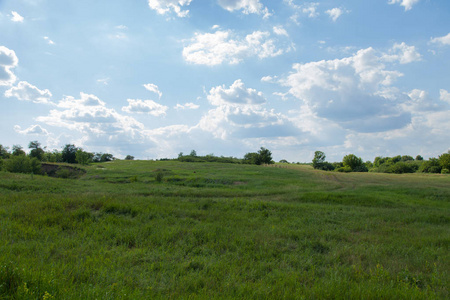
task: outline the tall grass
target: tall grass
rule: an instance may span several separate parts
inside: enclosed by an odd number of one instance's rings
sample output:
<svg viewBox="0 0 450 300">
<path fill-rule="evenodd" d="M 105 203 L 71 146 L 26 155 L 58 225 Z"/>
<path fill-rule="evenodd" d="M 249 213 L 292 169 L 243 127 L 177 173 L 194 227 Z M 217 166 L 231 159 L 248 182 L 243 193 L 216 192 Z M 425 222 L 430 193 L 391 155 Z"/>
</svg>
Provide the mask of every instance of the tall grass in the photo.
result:
<svg viewBox="0 0 450 300">
<path fill-rule="evenodd" d="M 443 175 L 406 174 L 402 175 L 325 173 L 306 166 L 287 168 L 274 168 L 246 165 L 134 161 L 117 161 L 88 167 L 87 172 L 81 179 L 63 179 L 16 174 L 0 173 L 0 298 L 28 299 L 74 299 L 208 298 L 341 299 L 355 298 L 374 299 L 448 299 L 450 260 L 449 252 L 450 232 L 449 222 L 450 177 Z M 156 177 L 159 171 L 164 174 L 159 183 Z"/>
</svg>

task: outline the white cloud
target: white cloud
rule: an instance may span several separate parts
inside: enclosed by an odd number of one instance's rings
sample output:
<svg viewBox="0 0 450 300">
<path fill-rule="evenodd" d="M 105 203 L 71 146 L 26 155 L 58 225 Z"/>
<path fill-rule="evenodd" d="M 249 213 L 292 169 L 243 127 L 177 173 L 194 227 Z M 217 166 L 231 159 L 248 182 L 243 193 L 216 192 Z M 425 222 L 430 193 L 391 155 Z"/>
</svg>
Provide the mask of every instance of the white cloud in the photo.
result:
<svg viewBox="0 0 450 300">
<path fill-rule="evenodd" d="M 371 48 L 359 50 L 354 56 L 333 60 L 312 62 L 304 64 L 297 64 L 293 65 L 294 72 L 282 81 L 284 85 L 290 88 L 289 92 L 297 98 L 303 101 L 305 107 L 311 110 L 317 117 L 330 120 L 344 128 L 364 132 L 386 131 L 395 128 L 401 128 L 410 122 L 409 114 L 403 111 L 398 103 L 392 99 L 400 100 L 403 96 L 395 94 L 392 85 L 398 77 L 403 76 L 400 72 L 393 70 L 387 70 L 382 60 L 383 55 Z M 390 94 L 390 99 L 385 95 Z"/>
<path fill-rule="evenodd" d="M 239 78 L 227 89 L 224 85 L 211 88 L 209 95 L 207 97 L 210 103 L 217 106 L 224 105 L 224 104 L 229 105 L 235 106 L 246 105 L 260 105 L 265 103 L 266 101 L 262 93 L 250 88 L 246 88 L 243 82 Z"/>
<path fill-rule="evenodd" d="M 277 76 L 265 76 L 261 78 L 262 83 L 263 82 L 267 82 L 270 83 L 275 82 L 275 81 L 277 78 Z"/>
<path fill-rule="evenodd" d="M 433 43 L 437 43 L 443 45 L 450 45 L 450 33 L 445 36 L 434 38 L 431 39 L 432 44 Z"/>
<path fill-rule="evenodd" d="M 405 64 L 421 60 L 421 56 L 416 50 L 414 46 L 408 46 L 403 42 L 400 44 L 395 44 L 389 52 L 390 53 L 383 55 L 383 59 L 387 61 L 398 61 L 402 64 Z"/>
<path fill-rule="evenodd" d="M 44 39 L 45 40 L 46 40 L 49 45 L 54 45 L 55 44 L 54 41 L 52 41 L 49 37 L 45 36 Z"/>
<path fill-rule="evenodd" d="M 129 113 L 148 114 L 155 116 L 158 116 L 165 115 L 168 108 L 167 106 L 164 106 L 153 101 L 151 100 L 129 99 L 127 100 L 129 104 L 129 105 L 125 107 L 121 108 L 123 109 L 121 110 Z"/>
<path fill-rule="evenodd" d="M 36 87 L 25 81 L 20 81 L 17 86 L 11 88 L 5 92 L 5 96 L 9 98 L 10 97 L 14 97 L 18 99 L 18 100 L 31 101 L 35 103 L 40 103 L 47 104 L 51 103 L 50 99 L 52 96 L 51 92 L 47 89 L 41 90 Z"/>
<path fill-rule="evenodd" d="M 27 135 L 42 135 L 46 136 L 49 135 L 48 131 L 40 126 L 41 125 L 33 125 L 26 129 L 22 130 L 20 126 L 19 125 L 15 125 L 14 128 L 14 130 L 20 134 Z"/>
<path fill-rule="evenodd" d="M 269 17 L 271 15 L 268 11 L 267 7 L 265 7 L 258 1 L 260 0 L 218 0 L 219 5 L 223 8 L 231 12 L 235 11 L 240 10 L 245 14 L 263 14 L 265 18 Z"/>
<path fill-rule="evenodd" d="M 215 31 L 217 32 L 201 34 L 196 33 L 194 38 L 190 39 L 190 44 L 183 49 L 183 56 L 186 61 L 197 64 L 210 65 L 210 66 L 224 63 L 235 64 L 239 63 L 245 58 L 256 56 L 260 58 L 275 57 L 291 50 L 290 48 L 284 49 L 280 49 L 275 45 L 276 41 L 270 38 L 270 33 L 266 32 L 256 31 L 248 35 L 244 38 L 234 38 L 232 31 Z"/>
<path fill-rule="evenodd" d="M 417 4 L 420 0 L 389 0 L 388 4 L 394 4 L 398 3 L 405 8 L 405 11 L 412 9 L 413 5 Z"/>
<path fill-rule="evenodd" d="M 14 73 L 10 70 L 18 65 L 18 59 L 14 51 L 7 48 L 3 46 L 0 46 L 0 86 L 9 86 L 13 84 L 16 80 L 16 75 L 15 77 Z"/>
<path fill-rule="evenodd" d="M 347 11 L 342 10 L 344 9 L 338 8 L 333 8 L 331 9 L 326 11 L 325 13 L 328 14 L 333 21 L 334 22 L 343 14 Z"/>
<path fill-rule="evenodd" d="M 158 86 L 154 84 L 150 83 L 149 84 L 145 84 L 143 85 L 147 90 L 156 94 L 159 96 L 159 100 L 162 96 L 162 92 L 160 91 Z"/>
<path fill-rule="evenodd" d="M 110 78 L 101 78 L 96 80 L 97 82 L 97 83 L 105 85 L 108 85 L 109 83 Z"/>
<path fill-rule="evenodd" d="M 94 107 L 98 106 L 102 107 L 106 104 L 97 97 L 97 96 L 81 92 L 80 95 L 80 99 L 75 99 L 75 98 L 71 96 L 67 96 L 60 101 L 57 106 L 63 108 L 73 108 Z"/>
<path fill-rule="evenodd" d="M 319 3 L 315 2 L 311 2 L 313 3 L 306 3 L 301 7 L 303 7 L 302 10 L 303 13 L 308 14 L 309 19 L 310 18 L 314 18 L 320 15 L 319 14 L 317 11 L 317 7 L 319 6 Z"/>
<path fill-rule="evenodd" d="M 192 0 L 148 0 L 149 7 L 154 10 L 159 14 L 164 15 L 169 12 L 173 11 L 179 17 L 185 17 L 189 14 L 189 10 L 182 10 L 183 5 L 184 6 L 189 6 Z"/>
<path fill-rule="evenodd" d="M 11 19 L 14 22 L 22 22 L 24 21 L 24 17 L 23 17 L 18 13 L 15 11 L 11 11 L 12 16 Z"/>
<path fill-rule="evenodd" d="M 450 104 L 450 94 L 447 90 L 441 89 L 440 92 L 440 100 L 443 101 L 444 101 Z"/>
<path fill-rule="evenodd" d="M 198 109 L 200 106 L 196 104 L 192 103 L 185 103 L 184 105 L 178 104 L 173 108 L 177 110 L 183 109 L 181 110 L 190 109 Z"/>
<path fill-rule="evenodd" d="M 284 26 L 279 25 L 281 26 L 274 26 L 273 29 L 274 33 L 278 35 L 280 35 L 289 36 L 287 32 L 283 27 Z"/>
<path fill-rule="evenodd" d="M 80 93 L 81 99 L 76 99 L 70 95 L 66 97 L 57 105 L 64 110 L 55 109 L 50 111 L 49 116 L 39 116 L 36 120 L 47 124 L 53 126 L 65 128 L 77 131 L 91 137 L 95 136 L 96 138 L 107 137 L 113 138 L 118 136 L 122 136 L 127 140 L 136 136 L 144 129 L 144 126 L 131 117 L 121 115 L 114 110 L 106 107 L 104 102 L 94 95 Z"/>
<path fill-rule="evenodd" d="M 269 138 L 284 136 L 298 135 L 299 131 L 285 116 L 263 107 L 266 101 L 262 93 L 253 89 L 245 87 L 244 83 L 240 80 L 236 80 L 228 89 L 224 85 L 211 88 L 207 97 L 210 103 L 216 107 L 203 116 L 196 128 L 212 133 L 215 138 L 223 139 L 260 138 L 264 137 Z"/>
</svg>

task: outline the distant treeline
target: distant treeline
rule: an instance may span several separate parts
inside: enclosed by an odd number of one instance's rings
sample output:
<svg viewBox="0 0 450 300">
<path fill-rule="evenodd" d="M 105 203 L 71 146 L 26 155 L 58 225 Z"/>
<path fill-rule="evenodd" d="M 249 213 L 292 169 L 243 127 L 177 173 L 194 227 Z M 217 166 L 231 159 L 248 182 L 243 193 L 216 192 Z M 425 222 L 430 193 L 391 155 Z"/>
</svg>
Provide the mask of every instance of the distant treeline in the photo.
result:
<svg viewBox="0 0 450 300">
<path fill-rule="evenodd" d="M 112 154 L 106 153 L 96 153 L 84 151 L 83 149 L 72 144 L 66 144 L 61 151 L 57 150 L 48 151 L 37 141 L 31 141 L 28 146 L 30 150 L 28 154 L 24 151 L 23 147 L 19 145 L 14 145 L 11 150 L 7 147 L 3 147 L 0 143 L 0 170 L 4 170 L 15 173 L 25 173 L 42 174 L 42 163 L 62 163 L 86 165 L 92 163 L 96 163 L 112 161 L 117 159 Z M 159 160 L 175 160 L 183 162 L 212 162 L 225 163 L 248 164 L 273 164 L 272 153 L 268 149 L 262 148 L 256 152 L 247 153 L 242 159 L 233 157 L 215 156 L 213 153 L 205 156 L 198 156 L 194 149 L 189 155 L 179 154 L 178 158 L 172 159 L 164 158 Z M 134 160 L 134 156 L 128 154 L 124 160 Z"/>
<path fill-rule="evenodd" d="M 391 173 L 397 174 L 421 172 L 422 173 L 435 173 L 450 174 L 450 149 L 448 152 L 441 155 L 437 158 L 431 158 L 428 160 L 424 160 L 422 156 L 418 155 L 414 158 L 408 155 L 389 157 L 375 157 L 373 162 L 369 161 L 363 162 L 362 159 L 353 154 L 346 155 L 341 162 L 328 163 L 325 159 L 326 157 L 324 152 L 320 151 L 316 151 L 312 164 L 315 169 L 328 171 L 347 172 L 368 172 Z"/>
</svg>

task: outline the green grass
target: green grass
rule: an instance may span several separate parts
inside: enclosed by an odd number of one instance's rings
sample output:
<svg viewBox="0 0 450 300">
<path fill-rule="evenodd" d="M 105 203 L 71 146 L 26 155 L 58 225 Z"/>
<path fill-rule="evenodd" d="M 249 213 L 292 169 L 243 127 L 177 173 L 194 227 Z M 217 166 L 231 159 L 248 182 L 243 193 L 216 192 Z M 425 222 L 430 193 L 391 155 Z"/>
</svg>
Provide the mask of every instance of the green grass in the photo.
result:
<svg viewBox="0 0 450 300">
<path fill-rule="evenodd" d="M 0 299 L 190 299 L 230 298 L 273 299 L 350 299 L 448 299 L 450 260 L 450 176 L 421 174 L 331 173 L 313 170 L 310 166 L 280 165 L 269 167 L 217 163 L 194 163 L 138 161 L 117 161 L 85 167 L 87 173 L 79 179 L 64 179 L 0 172 Z"/>
</svg>

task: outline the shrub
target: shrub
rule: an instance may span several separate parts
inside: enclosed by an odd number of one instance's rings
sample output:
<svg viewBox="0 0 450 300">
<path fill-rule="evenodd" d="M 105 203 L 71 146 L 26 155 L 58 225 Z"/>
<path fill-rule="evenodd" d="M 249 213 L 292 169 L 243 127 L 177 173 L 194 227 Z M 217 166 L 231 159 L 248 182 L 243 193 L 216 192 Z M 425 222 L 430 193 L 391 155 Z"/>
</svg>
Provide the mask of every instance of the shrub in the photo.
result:
<svg viewBox="0 0 450 300">
<path fill-rule="evenodd" d="M 368 167 L 367 169 L 366 165 L 363 164 L 363 165 L 358 166 L 353 169 L 352 171 L 355 172 L 368 172 Z"/>
<path fill-rule="evenodd" d="M 158 171 L 156 175 L 155 180 L 160 183 L 161 182 L 162 182 L 164 175 L 162 171 L 160 171 L 162 170 Z"/>
<path fill-rule="evenodd" d="M 450 174 L 450 170 L 445 168 L 444 167 L 441 171 L 441 174 Z"/>
<path fill-rule="evenodd" d="M 397 162 L 389 167 L 388 169 L 388 173 L 402 174 L 403 173 L 412 173 L 414 172 L 413 168 L 409 165 L 403 162 Z"/>
<path fill-rule="evenodd" d="M 445 169 L 450 169 L 450 151 L 447 153 L 443 154 L 439 156 L 439 162 L 442 168 Z"/>
<path fill-rule="evenodd" d="M 17 155 L 19 156 L 14 156 L 9 159 L 5 164 L 5 167 L 8 172 L 17 173 L 28 173 L 39 174 L 41 171 L 41 164 L 38 159 L 34 158 L 30 159 L 29 157 L 21 155 Z"/>
<path fill-rule="evenodd" d="M 441 170 L 442 168 L 437 158 L 431 158 L 427 161 L 424 161 L 420 167 L 419 170 L 419 172 L 428 173 L 441 173 Z"/>
<path fill-rule="evenodd" d="M 343 159 L 343 163 L 344 167 L 348 167 L 352 170 L 359 169 L 363 164 L 363 163 L 362 159 L 358 157 L 353 154 L 348 154 L 350 155 L 346 155 Z"/>
<path fill-rule="evenodd" d="M 336 171 L 339 172 L 343 172 L 347 173 L 352 172 L 352 170 L 349 166 L 345 166 L 343 167 L 337 168 Z"/>
</svg>

